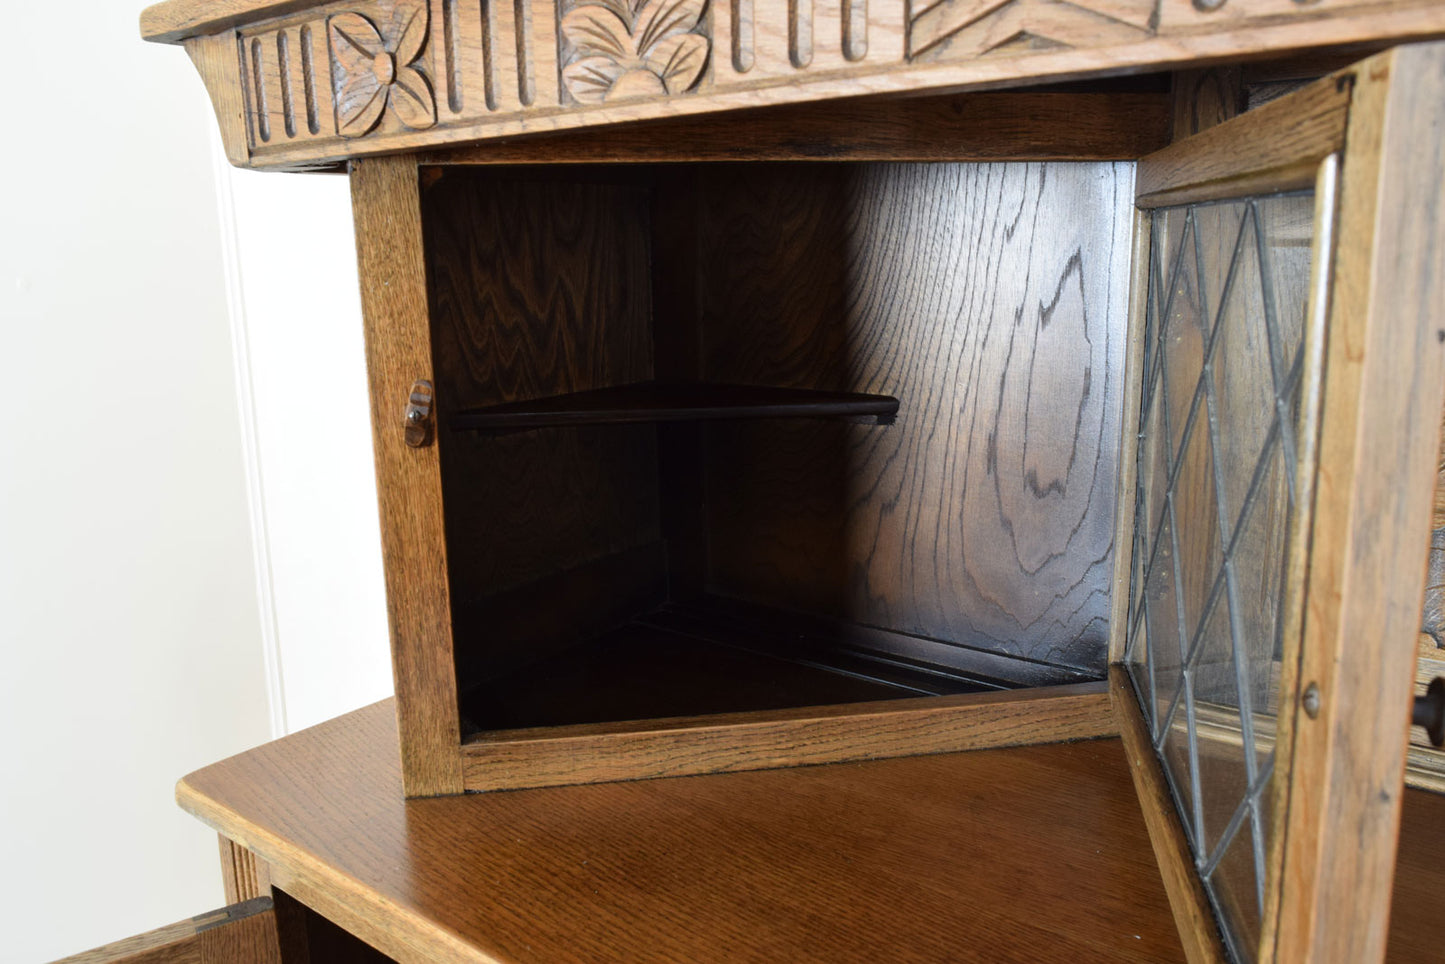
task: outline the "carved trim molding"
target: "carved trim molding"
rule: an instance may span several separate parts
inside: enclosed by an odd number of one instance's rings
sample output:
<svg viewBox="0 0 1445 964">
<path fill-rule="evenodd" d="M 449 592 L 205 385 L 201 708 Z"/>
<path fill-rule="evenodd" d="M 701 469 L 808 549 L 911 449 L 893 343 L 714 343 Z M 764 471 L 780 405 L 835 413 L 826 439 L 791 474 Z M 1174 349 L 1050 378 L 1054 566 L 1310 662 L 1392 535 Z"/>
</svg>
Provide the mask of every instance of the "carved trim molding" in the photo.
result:
<svg viewBox="0 0 1445 964">
<path fill-rule="evenodd" d="M 1057 49 L 1099 47 L 1148 39 L 1155 34 L 1156 0 L 940 0 L 931 4 L 916 4 L 909 25 L 909 56 L 954 59 L 1022 54 Z"/>
<path fill-rule="evenodd" d="M 289 13 L 232 26 L 234 19 L 186 42 L 215 99 L 231 160 L 253 167 L 305 167 L 355 157 L 574 127 L 851 96 L 1005 85 L 1014 81 L 1120 73 L 1186 63 L 1192 57 L 1215 60 L 1309 47 L 1377 40 L 1402 41 L 1445 34 L 1445 3 L 1434 0 L 1234 0 L 1204 13 L 1190 0 L 333 0 L 285 6 Z"/>
<path fill-rule="evenodd" d="M 700 31 L 707 0 L 591 0 L 573 7 L 561 18 L 561 34 L 573 52 L 561 72 L 568 91 L 577 102 L 585 104 L 679 94 L 695 88 L 707 65 L 712 40 Z"/>
<path fill-rule="evenodd" d="M 416 66 L 427 41 L 428 13 L 426 6 L 398 3 L 392 7 L 390 20 L 383 28 L 361 13 L 350 12 L 333 15 L 327 19 L 337 130 L 343 137 L 361 137 L 374 129 L 388 109 L 409 130 L 424 130 L 436 124 L 436 100 L 429 80 Z"/>
</svg>

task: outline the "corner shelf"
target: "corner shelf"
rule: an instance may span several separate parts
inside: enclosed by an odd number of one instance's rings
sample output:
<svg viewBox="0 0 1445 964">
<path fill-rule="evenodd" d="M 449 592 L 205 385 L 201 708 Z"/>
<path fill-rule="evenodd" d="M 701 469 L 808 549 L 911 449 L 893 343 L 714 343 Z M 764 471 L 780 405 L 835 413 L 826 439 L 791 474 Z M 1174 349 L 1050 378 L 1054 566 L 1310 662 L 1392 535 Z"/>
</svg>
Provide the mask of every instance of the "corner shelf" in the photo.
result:
<svg viewBox="0 0 1445 964">
<path fill-rule="evenodd" d="M 665 603 L 618 626 L 500 674 L 465 685 L 460 697 L 464 735 L 514 730 L 760 711 L 991 691 L 1006 685 L 941 665 L 930 665 L 804 635 L 802 624 L 785 613 L 764 607 L 705 597 L 686 603 Z"/>
<path fill-rule="evenodd" d="M 522 430 L 560 426 L 793 417 L 850 417 L 875 419 L 878 424 L 890 424 L 896 416 L 900 401 L 891 396 L 721 384 L 662 383 L 645 382 L 470 409 L 455 414 L 448 420 L 452 430 L 492 432 Z"/>
</svg>

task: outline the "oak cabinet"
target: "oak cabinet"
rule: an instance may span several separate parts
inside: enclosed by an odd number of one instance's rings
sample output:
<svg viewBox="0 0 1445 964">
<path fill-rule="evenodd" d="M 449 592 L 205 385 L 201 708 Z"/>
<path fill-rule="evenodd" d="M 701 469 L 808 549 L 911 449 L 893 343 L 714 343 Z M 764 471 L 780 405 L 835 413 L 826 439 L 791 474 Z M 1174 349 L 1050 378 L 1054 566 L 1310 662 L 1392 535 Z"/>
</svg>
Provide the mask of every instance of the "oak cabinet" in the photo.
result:
<svg viewBox="0 0 1445 964">
<path fill-rule="evenodd" d="M 463 787 L 477 790 L 856 758 L 1029 741 L 1044 703 L 1018 713 L 985 692 L 1099 679 L 1105 663 L 1110 544 L 1128 270 L 1130 166 L 1113 163 L 907 164 L 840 163 L 606 168 L 417 167 L 416 194 L 427 274 L 425 329 L 390 313 L 372 337 L 432 343 L 426 379 L 435 384 L 436 488 L 385 489 L 382 500 L 431 498 L 442 507 L 452 638 L 412 640 L 456 676 Z M 1092 736 L 1107 718 L 1104 692 L 1087 684 L 1056 705 L 1062 734 Z M 406 161 L 360 161 L 354 176 L 361 180 Z M 990 721 L 965 733 L 949 721 L 960 714 Z"/>
<path fill-rule="evenodd" d="M 1121 737 L 1185 952 L 1194 960 L 1377 960 L 1384 957 L 1445 371 L 1442 292 L 1445 47 L 1401 45 L 1302 85 L 1342 62 L 1337 51 L 1275 64 L 1260 98 L 1224 82 L 1220 123 L 1189 136 L 1200 105 L 1157 79 L 993 93 L 953 91 L 1445 33 L 1439 7 L 1408 3 L 933 4 L 645 4 L 259 3 L 228 13 L 176 0 L 144 16 L 154 39 L 184 40 L 210 88 L 232 160 L 257 167 L 348 166 L 353 192 L 395 676 L 401 788 L 409 798 L 771 768 Z M 833 101 L 843 94 L 892 92 L 910 99 Z"/>
</svg>

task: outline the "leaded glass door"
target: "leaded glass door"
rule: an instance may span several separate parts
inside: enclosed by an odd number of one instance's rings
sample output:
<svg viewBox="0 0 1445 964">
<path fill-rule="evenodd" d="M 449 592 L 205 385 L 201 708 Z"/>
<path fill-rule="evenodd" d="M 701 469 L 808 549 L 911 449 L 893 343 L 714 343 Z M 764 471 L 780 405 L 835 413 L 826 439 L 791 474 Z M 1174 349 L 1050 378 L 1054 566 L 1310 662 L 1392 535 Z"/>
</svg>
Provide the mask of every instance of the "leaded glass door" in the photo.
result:
<svg viewBox="0 0 1445 964">
<path fill-rule="evenodd" d="M 1421 595 L 1442 374 L 1439 261 L 1445 248 L 1445 206 L 1440 203 L 1445 57 L 1437 44 L 1388 52 L 1141 161 L 1135 306 L 1125 471 L 1121 496 L 1120 562 L 1113 657 L 1125 667 L 1196 874 L 1221 931 L 1225 953 L 1236 960 L 1377 960 L 1382 958 L 1412 680 L 1411 660 Z"/>
<path fill-rule="evenodd" d="M 1235 951 L 1259 942 L 1286 623 L 1295 618 L 1300 593 L 1287 591 L 1287 548 L 1293 523 L 1299 526 L 1306 476 L 1297 470 L 1311 427 L 1303 422 L 1319 389 L 1318 366 L 1306 364 L 1320 334 L 1319 313 L 1308 310 L 1314 226 L 1333 217 L 1330 200 L 1308 190 L 1160 208 L 1153 213 L 1141 424 L 1128 661 L 1135 687 L 1150 706 L 1151 736 L 1164 764 L 1203 878 Z"/>
</svg>

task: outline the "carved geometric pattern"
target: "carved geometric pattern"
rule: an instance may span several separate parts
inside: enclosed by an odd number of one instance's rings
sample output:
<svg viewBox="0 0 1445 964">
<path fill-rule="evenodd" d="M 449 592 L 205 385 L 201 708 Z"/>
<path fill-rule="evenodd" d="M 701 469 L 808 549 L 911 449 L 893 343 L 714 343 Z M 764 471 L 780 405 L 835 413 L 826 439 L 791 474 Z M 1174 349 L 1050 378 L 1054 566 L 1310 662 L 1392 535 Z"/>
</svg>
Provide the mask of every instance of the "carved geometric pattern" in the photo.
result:
<svg viewBox="0 0 1445 964">
<path fill-rule="evenodd" d="M 338 131 L 345 137 L 361 137 L 375 128 L 388 108 L 407 129 L 418 130 L 428 129 L 436 123 L 436 103 L 429 80 L 415 66 L 427 41 L 428 15 L 426 5 L 399 3 L 392 6 L 390 19 L 382 28 L 360 13 L 340 13 L 327 20 Z"/>
<path fill-rule="evenodd" d="M 273 26 L 240 36 L 242 91 L 247 107 L 248 128 L 252 145 L 289 145 L 335 135 L 331 119 L 330 88 L 323 75 L 330 57 L 326 47 L 324 23 L 318 19 Z"/>
<path fill-rule="evenodd" d="M 706 67 L 712 41 L 699 31 L 707 0 L 593 0 L 573 7 L 561 20 L 561 32 L 572 52 L 561 72 L 568 91 L 579 103 L 588 104 L 682 93 L 696 86 Z"/>
<path fill-rule="evenodd" d="M 933 4 L 922 3 L 912 9 L 909 23 L 908 56 L 913 59 L 926 54 L 931 59 L 959 59 L 1016 54 L 1061 47 L 1096 47 L 1137 41 L 1152 36 L 1155 0 L 1076 0 L 1067 3 L 1056 0 L 939 0 Z"/>
</svg>

